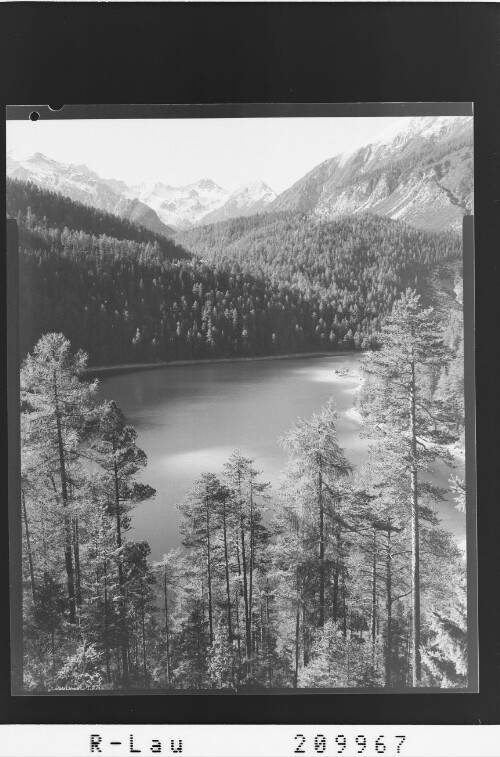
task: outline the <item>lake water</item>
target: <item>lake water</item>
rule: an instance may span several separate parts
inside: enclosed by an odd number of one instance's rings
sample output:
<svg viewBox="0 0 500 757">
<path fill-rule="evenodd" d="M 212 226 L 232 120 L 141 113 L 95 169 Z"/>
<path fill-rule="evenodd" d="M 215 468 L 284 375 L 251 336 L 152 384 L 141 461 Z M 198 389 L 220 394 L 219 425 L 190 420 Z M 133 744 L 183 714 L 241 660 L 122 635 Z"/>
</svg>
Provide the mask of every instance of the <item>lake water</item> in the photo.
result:
<svg viewBox="0 0 500 757">
<path fill-rule="evenodd" d="M 222 472 L 223 464 L 237 447 L 244 455 L 255 460 L 255 466 L 262 471 L 262 479 L 275 485 L 286 462 L 286 456 L 277 439 L 286 432 L 298 417 L 308 418 L 333 396 L 339 416 L 338 431 L 339 440 L 353 464 L 362 463 L 369 441 L 360 438 L 360 425 L 355 416 L 351 416 L 357 381 L 334 373 L 343 365 L 355 371 L 361 356 L 351 355 L 173 366 L 110 375 L 100 380 L 100 399 L 114 399 L 138 433 L 138 444 L 148 455 L 148 466 L 140 477 L 158 490 L 154 498 L 137 506 L 132 514 L 131 537 L 149 541 L 153 559 L 160 559 L 165 551 L 180 544 L 178 503 L 182 501 L 191 484 L 203 471 Z M 457 511 L 451 499 L 439 505 L 442 526 L 453 532 L 460 543 L 465 539 L 465 516 Z M 432 479 L 439 485 L 448 488 L 449 468 L 441 464 Z M 454 472 L 463 475 L 463 469 Z"/>
</svg>

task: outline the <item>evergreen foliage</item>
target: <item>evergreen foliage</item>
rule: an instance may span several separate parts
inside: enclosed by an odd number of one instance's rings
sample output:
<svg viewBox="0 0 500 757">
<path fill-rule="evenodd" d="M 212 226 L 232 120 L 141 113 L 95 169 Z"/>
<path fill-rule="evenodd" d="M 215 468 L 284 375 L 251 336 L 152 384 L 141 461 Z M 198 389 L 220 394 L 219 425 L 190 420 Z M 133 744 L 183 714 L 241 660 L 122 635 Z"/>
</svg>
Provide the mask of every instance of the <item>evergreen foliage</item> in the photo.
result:
<svg viewBox="0 0 500 757">
<path fill-rule="evenodd" d="M 71 344 L 88 352 L 91 366 L 176 360 L 257 356 L 307 352 L 365 349 L 375 345 L 375 338 L 399 293 L 417 280 L 420 272 L 435 263 L 460 257 L 460 242 L 454 234 L 427 234 L 400 223 L 376 217 L 357 217 L 328 222 L 299 213 L 282 213 L 244 218 L 181 234 L 177 238 L 195 252 L 198 259 L 189 260 L 186 251 L 172 242 L 124 221 L 21 182 L 8 183 L 8 212 L 18 219 L 20 235 L 20 283 L 23 306 L 20 322 L 21 354 L 26 355 L 43 334 L 59 330 L 62 323 Z"/>
<path fill-rule="evenodd" d="M 362 392 L 360 405 L 365 419 L 368 434 L 383 439 L 385 450 L 393 454 L 396 468 L 407 482 L 406 498 L 409 504 L 409 519 L 411 528 L 412 658 L 412 682 L 415 687 L 421 682 L 421 599 L 420 559 L 421 519 L 430 513 L 424 506 L 426 499 L 438 499 L 443 493 L 422 480 L 422 475 L 438 456 L 451 463 L 447 444 L 458 439 L 452 428 L 455 415 L 434 389 L 442 368 L 449 362 L 449 353 L 443 341 L 439 322 L 433 308 L 421 308 L 419 295 L 409 288 L 396 303 L 381 332 L 381 348 L 367 357 L 363 366 L 366 377 Z"/>
<path fill-rule="evenodd" d="M 22 364 L 22 476 L 25 691 L 144 689 L 244 691 L 295 688 L 407 688 L 415 685 L 415 577 L 412 469 L 422 465 L 423 458 L 414 459 L 403 397 L 393 396 L 383 424 L 382 444 L 374 444 L 364 469 L 354 470 L 337 440 L 335 410 L 331 402 L 309 419 L 299 420 L 282 441 L 289 457 L 276 502 L 252 461 L 236 449 L 221 471 L 203 473 L 180 506 L 184 549 L 173 551 L 151 565 L 148 543 L 128 540 L 129 511 L 155 492 L 135 477 L 148 461 L 136 444 L 137 435 L 114 402 L 96 404 L 96 384 L 81 379 L 87 356 L 73 352 L 67 339 L 59 334 L 46 334 Z M 440 529 L 432 504 L 439 492 L 420 482 L 418 489 L 419 584 L 419 650 L 423 664 L 418 685 L 461 688 L 467 685 L 467 639 L 464 562 L 450 535 Z M 435 366 L 423 344 L 430 340 L 437 355 L 443 348 L 432 327 L 432 313 L 421 308 L 414 292 L 402 296 L 380 337 L 383 345 L 371 360 L 361 402 L 364 414 L 375 421 L 381 389 L 389 378 L 394 391 L 402 391 L 403 354 L 422 355 L 415 376 L 416 399 L 437 414 L 443 410 L 427 374 Z M 453 419 L 442 413 L 438 430 L 419 414 L 418 439 L 430 438 L 434 447 L 454 433 Z M 418 329 L 404 331 L 402 325 L 418 321 Z"/>
<path fill-rule="evenodd" d="M 414 287 L 432 266 L 460 258 L 460 243 L 453 234 L 428 234 L 387 219 L 357 216 L 329 222 L 301 213 L 264 214 L 184 232 L 176 238 L 195 255 L 146 229 L 22 182 L 8 181 L 8 213 L 17 218 L 20 232 L 21 316 L 21 396 L 24 686 L 27 693 L 66 690 L 258 690 L 296 688 L 465 687 L 467 683 L 467 633 L 463 558 L 449 534 L 440 529 L 434 506 L 444 493 L 429 484 L 426 475 L 438 456 L 450 464 L 449 444 L 464 445 L 463 318 L 458 309 L 444 322 L 432 308 L 424 308 Z M 137 444 L 137 434 L 114 401 L 97 404 L 97 383 L 83 379 L 88 364 L 99 365 L 371 348 L 358 405 L 373 444 L 365 467 L 354 469 L 337 439 L 335 409 L 330 402 L 310 419 L 302 419 L 280 440 L 289 457 L 279 489 L 273 494 L 252 460 L 236 449 L 221 470 L 202 473 L 181 504 L 183 546 L 151 565 L 149 544 L 128 539 L 131 511 L 156 493 L 142 479 L 148 460 Z M 450 477 L 457 508 L 465 510 L 465 481 Z"/>
<path fill-rule="evenodd" d="M 78 230 L 88 235 L 98 237 L 104 235 L 123 241 L 134 241 L 141 244 L 149 244 L 158 249 L 165 258 L 189 258 L 189 255 L 172 240 L 154 232 L 141 225 L 107 212 L 80 203 L 58 193 L 48 191 L 31 182 L 23 182 L 15 179 L 7 178 L 6 186 L 7 208 L 7 216 L 18 220 L 22 225 L 22 219 L 26 218 L 31 220 L 35 217 L 42 220 L 46 228 L 62 232 L 66 229 Z"/>
</svg>

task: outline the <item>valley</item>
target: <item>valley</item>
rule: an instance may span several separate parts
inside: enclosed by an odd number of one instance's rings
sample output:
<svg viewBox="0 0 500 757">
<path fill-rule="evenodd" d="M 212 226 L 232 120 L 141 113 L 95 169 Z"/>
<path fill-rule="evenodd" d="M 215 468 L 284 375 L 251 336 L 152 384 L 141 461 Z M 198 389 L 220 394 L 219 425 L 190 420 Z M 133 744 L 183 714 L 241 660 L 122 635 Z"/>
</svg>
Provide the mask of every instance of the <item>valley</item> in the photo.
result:
<svg viewBox="0 0 500 757">
<path fill-rule="evenodd" d="M 17 221 L 19 245 L 20 438 L 21 455 L 18 545 L 22 558 L 22 693 L 229 693 L 467 689 L 469 660 L 467 563 L 474 548 L 470 526 L 475 513 L 465 485 L 465 428 L 462 216 L 472 212 L 472 118 L 427 117 L 398 120 L 382 135 L 369 118 L 370 140 L 341 152 L 328 132 L 314 159 L 329 156 L 288 187 L 287 150 L 266 149 L 250 118 L 238 121 L 247 139 L 219 141 L 229 119 L 185 136 L 188 122 L 125 125 L 113 165 L 131 169 L 132 180 L 105 178 L 82 162 L 58 162 L 40 150 L 8 158 L 7 215 Z M 110 165 L 101 149 L 115 150 L 119 132 L 96 125 L 98 140 L 65 155 Z M 251 162 L 266 171 L 274 160 L 279 194 L 261 179 L 232 183 Z M 334 119 L 334 133 L 347 140 L 352 123 Z M 138 171 L 142 155 L 148 155 L 152 165 Z M 314 120 L 300 124 L 319 136 Z"/>
</svg>

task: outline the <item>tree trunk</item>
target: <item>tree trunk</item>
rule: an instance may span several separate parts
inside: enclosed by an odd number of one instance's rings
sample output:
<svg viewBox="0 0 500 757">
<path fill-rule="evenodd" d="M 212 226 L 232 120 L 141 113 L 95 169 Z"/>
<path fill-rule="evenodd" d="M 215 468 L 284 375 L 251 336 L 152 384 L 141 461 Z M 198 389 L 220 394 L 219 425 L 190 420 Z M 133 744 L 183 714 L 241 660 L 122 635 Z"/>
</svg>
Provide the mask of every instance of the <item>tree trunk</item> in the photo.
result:
<svg viewBox="0 0 500 757">
<path fill-rule="evenodd" d="M 386 572 L 387 615 L 387 638 L 386 659 L 385 686 L 390 688 L 392 681 L 392 596 L 392 571 L 391 538 L 391 530 L 390 523 L 387 532 L 387 549 Z"/>
<path fill-rule="evenodd" d="M 141 610 L 142 632 L 142 639 L 143 661 L 144 685 L 147 686 L 147 671 L 146 650 L 145 627 L 145 602 L 143 589 L 141 587 Z"/>
<path fill-rule="evenodd" d="M 343 613 L 343 635 L 345 639 L 347 636 L 347 617 L 346 596 L 345 571 L 343 568 L 342 575 L 342 591 Z"/>
<path fill-rule="evenodd" d="M 295 635 L 295 662 L 294 679 L 293 688 L 297 689 L 298 681 L 299 655 L 300 624 L 300 600 L 298 594 L 297 596 L 296 620 Z"/>
<path fill-rule="evenodd" d="M 208 608 L 209 612 L 209 623 L 210 645 L 211 647 L 213 643 L 213 619 L 212 596 L 211 566 L 210 541 L 210 522 L 209 513 L 208 496 L 205 497 L 206 515 L 207 559 L 208 596 L 209 604 Z"/>
<path fill-rule="evenodd" d="M 78 518 L 75 518 L 73 522 L 73 546 L 75 570 L 76 588 L 76 603 L 77 607 L 81 607 L 82 603 L 81 588 L 81 575 L 79 553 L 79 535 Z"/>
<path fill-rule="evenodd" d="M 336 557 L 334 565 L 333 591 L 332 608 L 332 618 L 335 624 L 337 623 L 338 619 L 338 607 L 339 585 L 340 562 L 340 558 L 338 557 L 340 546 L 339 547 L 340 538 L 337 532 L 336 541 L 337 557 Z"/>
<path fill-rule="evenodd" d="M 70 623 L 76 623 L 76 613 L 75 590 L 72 550 L 72 544 L 73 538 L 71 521 L 70 517 L 66 514 L 64 520 L 65 543 L 64 547 L 65 565 L 67 577 L 67 581 L 69 605 L 69 617 Z M 69 501 L 65 454 L 62 433 L 56 373 L 54 372 L 53 376 L 54 380 L 55 412 L 57 435 L 57 441 L 59 457 L 59 465 L 61 481 L 61 488 L 63 508 L 67 508 Z"/>
<path fill-rule="evenodd" d="M 124 683 L 127 683 L 129 676 L 129 661 L 126 617 L 125 600 L 125 583 L 121 556 L 118 557 L 118 568 L 119 586 L 121 598 L 120 611 L 121 639 L 121 650 L 123 678 Z M 116 516 L 116 539 L 117 547 L 120 549 L 122 545 L 121 530 L 120 498 L 119 493 L 119 478 L 116 457 L 117 448 L 113 440 L 114 468 L 115 506 Z"/>
<path fill-rule="evenodd" d="M 249 571 L 249 610 L 248 610 L 250 630 L 252 625 L 252 611 L 253 589 L 253 574 L 254 552 L 254 523 L 253 500 L 253 488 L 252 481 L 250 478 L 250 548 Z"/>
<path fill-rule="evenodd" d="M 410 418 L 411 452 L 412 456 L 410 472 L 411 482 L 411 537 L 412 545 L 411 554 L 412 600 L 413 607 L 412 618 L 411 650 L 412 664 L 412 686 L 417 688 L 421 679 L 420 643 L 420 587 L 419 570 L 420 566 L 419 549 L 419 523 L 418 500 L 417 459 L 416 414 L 416 402 L 415 393 L 416 389 L 415 376 L 415 365 L 412 361 L 411 368 L 410 399 Z"/>
<path fill-rule="evenodd" d="M 105 650 L 106 670 L 108 684 L 111 680 L 110 663 L 109 634 L 108 602 L 107 585 L 107 562 L 105 558 L 104 565 L 104 607 L 105 611 L 104 616 L 104 622 L 105 626 L 104 633 Z"/>
<path fill-rule="evenodd" d="M 135 631 L 134 642 L 134 664 L 136 676 L 138 674 L 139 664 L 138 641 L 138 628 L 137 613 L 135 610 L 134 615 L 134 627 Z"/>
<path fill-rule="evenodd" d="M 406 686 L 410 686 L 411 673 L 410 675 L 411 663 L 411 635 L 406 633 L 406 656 L 405 654 L 406 660 Z"/>
<path fill-rule="evenodd" d="M 32 591 L 32 595 L 34 607 L 36 607 L 36 591 L 34 573 L 32 554 L 31 550 L 30 541 L 30 537 L 28 523 L 26 506 L 25 499 L 25 495 L 23 490 L 21 490 L 22 506 L 25 531 L 27 546 L 27 552 L 31 585 Z"/>
<path fill-rule="evenodd" d="M 249 659 L 251 655 L 251 640 L 250 636 L 251 632 L 251 624 L 249 616 L 248 593 L 247 570 L 245 548 L 244 517 L 241 513 L 241 534 L 242 556 L 243 578 L 244 601 L 245 619 L 246 650 L 247 659 Z"/>
<path fill-rule="evenodd" d="M 251 622 L 249 616 L 247 569 L 245 549 L 245 536 L 244 521 L 243 506 L 241 486 L 241 473 L 238 469 L 238 491 L 240 511 L 240 527 L 242 551 L 243 583 L 244 606 L 245 616 L 245 647 L 247 660 L 249 660 L 251 655 Z"/>
<path fill-rule="evenodd" d="M 239 599 L 238 592 L 236 592 L 235 602 L 236 616 L 237 640 L 238 654 L 238 658 L 241 659 L 241 634 L 239 618 Z"/>
<path fill-rule="evenodd" d="M 375 655 L 375 647 L 377 623 L 377 556 L 376 552 L 377 548 L 376 535 L 376 529 L 374 526 L 373 531 L 373 554 L 372 577 L 372 621 L 371 626 L 372 648 L 372 654 Z"/>
<path fill-rule="evenodd" d="M 318 462 L 319 466 L 318 477 L 318 496 L 319 518 L 319 577 L 320 580 L 319 585 L 319 627 L 323 627 L 325 620 L 325 566 L 324 555 L 325 551 L 324 546 L 324 517 L 322 492 L 323 488 L 322 476 L 321 457 Z"/>
<path fill-rule="evenodd" d="M 303 664 L 305 668 L 308 664 L 309 660 L 309 638 L 307 622 L 305 602 L 302 605 L 302 626 L 303 648 Z"/>
<path fill-rule="evenodd" d="M 51 629 L 51 658 L 52 663 L 51 665 L 53 674 L 55 671 L 56 664 L 55 661 L 55 634 L 53 626 Z"/>
<path fill-rule="evenodd" d="M 222 513 L 223 517 L 223 531 L 224 549 L 225 571 L 226 582 L 227 604 L 228 639 L 231 646 L 232 640 L 231 613 L 230 586 L 229 575 L 228 553 L 227 538 L 226 513 L 226 500 L 224 496 L 223 501 L 223 509 Z"/>
<path fill-rule="evenodd" d="M 166 649 L 167 675 L 167 680 L 169 689 L 171 685 L 170 657 L 170 640 L 169 629 L 168 606 L 168 599 L 167 576 L 167 570 L 165 566 L 164 579 L 164 593 L 165 615 L 165 627 Z"/>
<path fill-rule="evenodd" d="M 350 685 L 350 655 L 351 639 L 349 638 L 350 639 L 346 639 L 346 643 L 347 663 L 347 687 L 351 686 Z M 350 636 L 352 637 L 352 617 L 351 620 L 351 632 Z"/>
</svg>

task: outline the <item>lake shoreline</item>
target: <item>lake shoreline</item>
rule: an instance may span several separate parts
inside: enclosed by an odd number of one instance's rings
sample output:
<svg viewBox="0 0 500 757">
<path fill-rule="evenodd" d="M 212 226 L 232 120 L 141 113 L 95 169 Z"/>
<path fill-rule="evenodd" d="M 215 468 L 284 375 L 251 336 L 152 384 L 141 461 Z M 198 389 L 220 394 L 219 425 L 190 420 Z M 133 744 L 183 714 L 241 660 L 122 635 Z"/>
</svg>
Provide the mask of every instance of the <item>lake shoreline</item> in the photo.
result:
<svg viewBox="0 0 500 757">
<path fill-rule="evenodd" d="M 351 351 L 325 352 L 291 353 L 280 355 L 241 357 L 216 358 L 167 361 L 152 363 L 123 364 L 108 366 L 89 367 L 82 372 L 86 376 L 92 376 L 107 375 L 157 369 L 171 367 L 183 367 L 193 365 L 247 362 L 300 359 L 330 357 L 344 357 L 354 355 L 366 355 L 366 351 L 349 350 Z"/>
<path fill-rule="evenodd" d="M 157 496 L 132 509 L 131 524 L 134 539 L 147 541 L 152 549 L 152 560 L 159 560 L 166 551 L 180 545 L 178 503 L 183 501 L 194 481 L 207 470 L 219 475 L 233 451 L 238 449 L 255 461 L 266 482 L 271 482 L 273 497 L 287 461 L 285 450 L 275 441 L 287 432 L 299 418 L 308 419 L 333 397 L 338 420 L 338 441 L 355 467 L 364 465 L 369 443 L 364 434 L 364 419 L 357 404 L 364 377 L 361 368 L 363 353 L 325 353 L 314 357 L 308 352 L 295 360 L 277 356 L 254 359 L 215 360 L 205 369 L 194 367 L 192 360 L 183 365 L 168 362 L 178 370 L 128 370 L 106 370 L 99 378 L 98 400 L 103 402 L 114 399 L 138 434 L 137 443 L 147 456 L 148 464 L 140 479 L 156 488 Z M 455 508 L 450 494 L 437 508 L 444 528 L 452 533 L 458 544 L 465 538 L 464 519 Z M 450 470 L 439 460 L 431 479 L 448 491 Z M 454 473 L 462 477 L 462 465 Z"/>
</svg>

